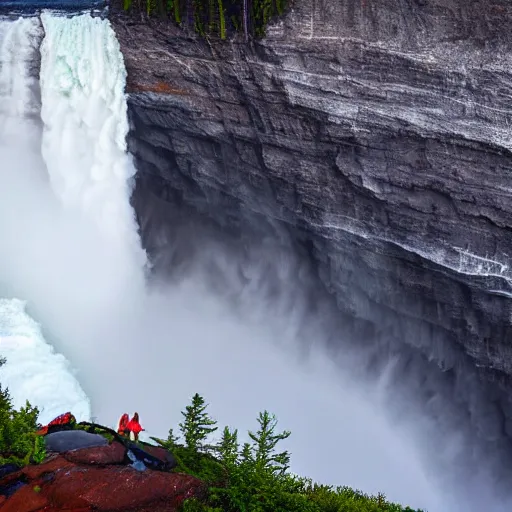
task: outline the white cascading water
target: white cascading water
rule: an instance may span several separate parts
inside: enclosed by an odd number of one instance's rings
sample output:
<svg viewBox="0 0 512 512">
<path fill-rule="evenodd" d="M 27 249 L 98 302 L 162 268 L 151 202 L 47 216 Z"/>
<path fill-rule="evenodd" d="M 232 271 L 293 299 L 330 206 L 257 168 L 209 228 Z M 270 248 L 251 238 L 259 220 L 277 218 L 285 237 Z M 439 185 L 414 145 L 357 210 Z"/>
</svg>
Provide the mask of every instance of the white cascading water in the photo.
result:
<svg viewBox="0 0 512 512">
<path fill-rule="evenodd" d="M 90 420 L 90 403 L 74 376 L 69 363 L 62 355 L 56 353 L 43 337 L 40 327 L 25 311 L 25 303 L 16 299 L 0 299 L 0 353 L 8 363 L 0 369 L 0 382 L 4 385 L 8 386 L 16 407 L 23 406 L 26 399 L 40 408 L 39 420 L 44 424 L 66 411 L 72 411 L 79 421 Z"/>
<path fill-rule="evenodd" d="M 294 352 L 280 350 L 297 343 L 292 317 L 277 318 L 269 305 L 259 305 L 257 294 L 250 306 L 264 319 L 251 324 L 235 317 L 229 309 L 193 278 L 174 288 L 148 292 L 144 279 L 145 256 L 129 201 L 134 168 L 126 152 L 127 108 L 124 92 L 126 73 L 119 45 L 108 21 L 86 15 L 67 18 L 44 12 L 40 18 L 0 22 L 0 295 L 9 298 L 0 300 L 0 351 L 9 361 L 0 371 L 0 382 L 9 386 L 18 402 L 27 398 L 44 408 L 43 422 L 55 413 L 71 410 L 82 420 L 91 415 L 87 397 L 79 386 L 68 363 L 44 341 L 40 328 L 25 312 L 23 298 L 48 332 L 54 346 L 83 371 L 77 376 L 92 401 L 93 413 L 104 424 L 114 425 L 120 413 L 138 411 L 147 430 L 161 437 L 181 419 L 179 413 L 194 392 L 205 393 L 220 424 L 239 427 L 241 433 L 254 428 L 255 415 L 268 406 L 292 432 L 292 470 L 319 480 L 359 487 L 369 492 L 385 491 L 390 498 L 439 512 L 456 510 L 459 504 L 466 511 L 482 511 L 472 497 L 441 489 L 426 476 L 418 451 L 404 428 L 386 421 L 381 405 L 353 382 L 322 354 L 314 353 L 307 365 L 298 364 Z M 312 346 L 323 336 L 322 319 L 312 316 L 309 327 Z M 40 47 L 40 82 L 33 70 Z"/>
<path fill-rule="evenodd" d="M 22 406 L 27 399 L 41 410 L 40 421 L 47 422 L 63 411 L 73 409 L 78 419 L 90 419 L 90 405 L 88 399 L 75 378 L 68 362 L 46 342 L 37 323 L 26 314 L 24 302 L 13 298 L 0 299 L 0 355 L 8 360 L 0 370 L 0 383 L 8 387 L 16 407 Z M 40 105 L 37 96 L 37 76 L 32 68 L 37 60 L 37 50 L 42 34 L 38 19 L 20 19 L 0 22 L 0 187 L 10 186 L 12 195 L 23 194 L 22 183 L 8 178 L 14 173 L 21 173 L 41 166 L 39 148 L 41 139 L 40 128 L 35 120 L 39 113 Z M 0 215 L 10 216 L 20 214 L 3 201 L 0 207 Z M 16 238 L 16 233 L 5 232 L 8 226 L 4 224 L 0 244 L 0 251 L 6 251 L 1 241 Z M 0 297 L 6 291 L 6 274 L 0 272 Z M 38 180 L 39 176 L 31 175 L 29 179 Z"/>
<path fill-rule="evenodd" d="M 110 247 L 118 247 L 119 266 L 125 258 L 128 270 L 145 265 L 145 255 L 140 246 L 133 210 L 128 200 L 131 193 L 131 181 L 136 171 L 126 151 L 126 136 L 128 131 L 127 106 L 124 91 L 126 76 L 123 58 L 115 34 L 106 20 L 85 15 L 68 18 L 43 13 L 41 19 L 45 34 L 41 47 L 41 69 L 40 80 L 42 99 L 41 117 L 44 122 L 42 152 L 54 192 L 68 209 L 75 209 L 94 221 L 108 237 Z"/>
</svg>

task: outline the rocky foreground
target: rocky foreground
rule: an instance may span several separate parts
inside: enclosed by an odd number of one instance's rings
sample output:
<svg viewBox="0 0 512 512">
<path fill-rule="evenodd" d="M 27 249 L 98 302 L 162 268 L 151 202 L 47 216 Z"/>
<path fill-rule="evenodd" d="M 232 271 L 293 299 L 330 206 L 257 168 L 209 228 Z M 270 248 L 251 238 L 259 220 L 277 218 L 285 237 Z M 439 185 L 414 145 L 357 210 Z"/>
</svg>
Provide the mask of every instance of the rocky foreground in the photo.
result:
<svg viewBox="0 0 512 512">
<path fill-rule="evenodd" d="M 128 450 L 121 444 L 115 441 L 109 445 L 88 448 L 50 455 L 44 463 L 39 465 L 31 465 L 0 478 L 0 511 L 5 512 L 84 512 L 88 511 L 159 512 L 176 512 L 186 498 L 203 496 L 206 490 L 205 485 L 199 480 L 189 475 L 150 470 L 140 471 L 126 464 Z M 156 447 L 151 450 L 153 455 L 165 458 L 166 451 Z"/>
</svg>

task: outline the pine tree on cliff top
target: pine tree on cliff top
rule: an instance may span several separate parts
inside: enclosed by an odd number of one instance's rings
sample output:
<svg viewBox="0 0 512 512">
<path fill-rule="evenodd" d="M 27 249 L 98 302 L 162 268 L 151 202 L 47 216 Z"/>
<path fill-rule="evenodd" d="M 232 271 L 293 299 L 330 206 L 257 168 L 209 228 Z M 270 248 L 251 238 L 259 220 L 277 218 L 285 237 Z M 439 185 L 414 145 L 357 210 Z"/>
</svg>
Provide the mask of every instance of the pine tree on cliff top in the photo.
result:
<svg viewBox="0 0 512 512">
<path fill-rule="evenodd" d="M 34 434 L 37 428 L 38 408 L 32 407 L 27 400 L 25 407 L 20 408 L 19 411 L 14 410 L 8 388 L 3 389 L 0 383 L 0 463 L 6 460 L 26 464 L 34 452 L 35 448 L 35 438 Z M 5 359 L 0 358 L 0 367 L 5 363 Z"/>
<path fill-rule="evenodd" d="M 216 449 L 220 457 L 220 460 L 228 467 L 232 467 L 238 462 L 239 456 L 238 430 L 231 431 L 227 425 L 223 431 L 222 436 Z"/>
<path fill-rule="evenodd" d="M 277 420 L 275 416 L 265 411 L 259 414 L 258 420 L 260 428 L 256 433 L 249 431 L 249 436 L 253 442 L 253 446 L 254 460 L 257 471 L 265 470 L 266 469 L 278 474 L 283 474 L 288 470 L 290 461 L 290 455 L 288 451 L 276 453 L 276 446 L 278 442 L 289 437 L 291 433 L 290 431 L 284 431 L 280 433 L 276 433 Z"/>
<path fill-rule="evenodd" d="M 1 383 L 0 386 L 0 413 L 1 413 L 5 411 L 10 412 L 12 408 L 12 402 L 10 397 L 8 388 L 3 389 Z M 4 365 L 6 361 L 5 359 L 0 357 L 0 367 Z"/>
<path fill-rule="evenodd" d="M 186 411 L 181 413 L 184 417 L 184 422 L 179 424 L 180 429 L 185 440 L 186 447 L 196 452 L 205 448 L 205 442 L 209 434 L 217 430 L 216 421 L 210 418 L 205 411 L 208 405 L 203 398 L 197 392 L 192 398 L 192 404 L 186 407 Z"/>
</svg>

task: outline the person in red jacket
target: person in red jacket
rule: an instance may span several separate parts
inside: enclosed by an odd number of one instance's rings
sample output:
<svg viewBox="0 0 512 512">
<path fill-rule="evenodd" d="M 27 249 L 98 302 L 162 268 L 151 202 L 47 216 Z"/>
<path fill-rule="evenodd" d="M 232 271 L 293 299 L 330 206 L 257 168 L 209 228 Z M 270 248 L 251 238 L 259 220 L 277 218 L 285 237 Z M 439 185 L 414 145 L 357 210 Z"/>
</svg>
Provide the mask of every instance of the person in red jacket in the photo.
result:
<svg viewBox="0 0 512 512">
<path fill-rule="evenodd" d="M 139 416 L 137 412 L 135 412 L 134 415 L 131 420 L 127 423 L 126 428 L 130 433 L 133 433 L 133 437 L 136 442 L 140 433 L 140 432 L 146 430 L 141 427 L 141 426 L 139 422 Z"/>
<path fill-rule="evenodd" d="M 129 430 L 127 429 L 127 425 L 129 422 L 129 415 L 125 412 L 121 417 L 118 423 L 118 427 L 117 430 L 118 434 L 122 436 L 129 436 Z"/>
</svg>

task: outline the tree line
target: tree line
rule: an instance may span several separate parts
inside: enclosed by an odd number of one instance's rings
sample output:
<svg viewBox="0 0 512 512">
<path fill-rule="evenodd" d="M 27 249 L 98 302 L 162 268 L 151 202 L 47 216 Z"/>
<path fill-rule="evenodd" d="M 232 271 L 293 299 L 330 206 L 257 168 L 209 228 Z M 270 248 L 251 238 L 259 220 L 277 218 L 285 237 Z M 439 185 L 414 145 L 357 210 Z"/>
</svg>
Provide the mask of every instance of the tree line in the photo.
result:
<svg viewBox="0 0 512 512">
<path fill-rule="evenodd" d="M 137 12 L 144 13 L 149 17 L 153 16 L 168 20 L 172 20 L 181 26 L 192 28 L 199 34 L 203 36 L 217 36 L 224 40 L 228 35 L 238 32 L 243 33 L 247 42 L 250 36 L 261 37 L 265 34 L 265 29 L 268 23 L 272 18 L 283 14 L 287 6 L 288 0 L 123 0 L 123 10 L 130 12 Z"/>
<path fill-rule="evenodd" d="M 277 418 L 267 411 L 260 412 L 257 418 L 257 430 L 247 432 L 249 441 L 240 443 L 238 429 L 223 428 L 215 441 L 211 437 L 218 429 L 217 422 L 207 413 L 207 404 L 202 396 L 195 394 L 192 398 L 191 404 L 182 411 L 183 420 L 179 425 L 179 435 L 171 428 L 167 439 L 151 438 L 156 442 L 170 451 L 178 462 L 177 470 L 198 477 L 209 485 L 209 495 L 205 500 L 189 499 L 184 502 L 183 512 L 396 512 L 418 512 L 422 511 L 389 502 L 383 493 L 372 496 L 348 487 L 334 487 L 315 483 L 310 479 L 297 476 L 289 472 L 291 455 L 287 450 L 279 450 L 280 443 L 291 435 L 290 431 L 280 431 L 277 427 Z M 311 439 L 309 450 L 315 450 L 315 440 Z M 349 464 L 349 460 L 339 462 Z"/>
<path fill-rule="evenodd" d="M 383 494 L 372 496 L 348 487 L 336 487 L 318 484 L 307 478 L 300 477 L 290 473 L 290 452 L 280 449 L 280 443 L 292 434 L 288 431 L 278 431 L 276 417 L 265 410 L 258 414 L 256 431 L 248 431 L 248 441 L 240 443 L 238 430 L 225 427 L 220 431 L 216 421 L 207 412 L 207 404 L 202 396 L 195 394 L 190 403 L 181 413 L 183 420 L 179 423 L 177 435 L 171 427 L 166 439 L 152 438 L 154 442 L 170 451 L 179 465 L 173 470 L 195 476 L 207 484 L 209 493 L 203 500 L 189 499 L 183 503 L 183 512 L 418 512 L 422 511 L 389 502 Z M 13 406 L 9 391 L 0 385 L 0 464 L 14 463 L 20 466 L 42 463 L 46 458 L 44 437 L 37 434 L 39 410 L 27 403 L 17 411 Z M 309 450 L 315 450 L 315 440 L 311 439 Z M 344 460 L 340 464 L 351 464 L 350 460 Z M 5 362 L 0 357 L 0 366 Z"/>
</svg>

